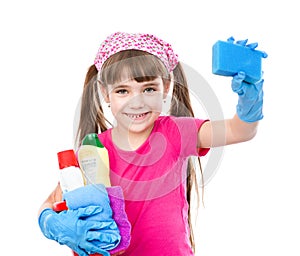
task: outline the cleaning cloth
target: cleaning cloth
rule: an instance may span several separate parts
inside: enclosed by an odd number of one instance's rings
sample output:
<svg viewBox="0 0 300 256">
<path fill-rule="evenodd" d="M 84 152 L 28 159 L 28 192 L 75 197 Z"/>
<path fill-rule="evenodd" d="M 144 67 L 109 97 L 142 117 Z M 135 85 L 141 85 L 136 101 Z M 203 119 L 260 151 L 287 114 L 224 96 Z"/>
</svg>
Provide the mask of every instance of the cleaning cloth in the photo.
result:
<svg viewBox="0 0 300 256">
<path fill-rule="evenodd" d="M 110 200 L 110 204 L 113 212 L 113 218 L 115 221 L 119 229 L 121 237 L 121 240 L 118 246 L 110 251 L 111 255 L 112 254 L 123 251 L 129 246 L 131 237 L 131 225 L 129 221 L 128 220 L 125 210 L 124 198 L 122 188 L 118 186 L 111 186 L 113 187 L 108 187 L 106 188 Z"/>
</svg>

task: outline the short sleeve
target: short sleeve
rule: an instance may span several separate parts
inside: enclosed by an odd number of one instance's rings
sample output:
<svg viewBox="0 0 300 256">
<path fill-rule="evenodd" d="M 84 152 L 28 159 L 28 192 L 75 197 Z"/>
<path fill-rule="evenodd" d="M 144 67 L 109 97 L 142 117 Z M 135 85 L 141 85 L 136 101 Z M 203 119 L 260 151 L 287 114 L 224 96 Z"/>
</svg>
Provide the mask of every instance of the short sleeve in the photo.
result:
<svg viewBox="0 0 300 256">
<path fill-rule="evenodd" d="M 209 152 L 210 148 L 199 148 L 197 147 L 198 156 L 204 156 Z M 201 127 L 205 122 L 209 121 L 208 119 L 204 120 L 199 119 L 195 119 L 196 124 L 197 122 L 198 129 L 198 133 Z"/>
<path fill-rule="evenodd" d="M 204 123 L 209 120 L 204 120 L 196 118 L 190 117 L 176 117 L 172 118 L 172 119 L 178 128 L 181 139 L 181 152 L 183 156 L 204 156 L 209 152 L 209 148 L 199 148 L 197 147 L 198 135 L 199 130 L 203 124 Z M 175 141 L 179 138 L 174 138 Z"/>
</svg>

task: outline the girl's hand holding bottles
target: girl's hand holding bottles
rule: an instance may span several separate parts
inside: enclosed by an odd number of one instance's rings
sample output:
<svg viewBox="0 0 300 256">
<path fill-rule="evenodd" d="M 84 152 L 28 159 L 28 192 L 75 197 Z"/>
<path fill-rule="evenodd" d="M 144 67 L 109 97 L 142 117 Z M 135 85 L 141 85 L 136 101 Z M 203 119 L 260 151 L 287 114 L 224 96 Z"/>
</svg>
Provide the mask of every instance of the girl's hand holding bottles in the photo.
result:
<svg viewBox="0 0 300 256">
<path fill-rule="evenodd" d="M 104 256 L 109 256 L 109 253 L 106 251 L 93 244 L 93 240 L 94 240 L 101 236 L 101 232 L 104 224 L 98 221 L 86 220 L 84 218 L 96 215 L 100 213 L 103 209 L 99 206 L 87 206 L 89 207 L 82 208 L 75 210 L 69 210 L 58 213 L 49 208 L 44 209 L 41 213 L 38 220 L 41 230 L 45 236 L 49 239 L 57 241 L 59 244 L 66 245 L 76 252 L 80 256 L 86 256 L 90 254 L 96 253 L 100 253 Z"/>
</svg>

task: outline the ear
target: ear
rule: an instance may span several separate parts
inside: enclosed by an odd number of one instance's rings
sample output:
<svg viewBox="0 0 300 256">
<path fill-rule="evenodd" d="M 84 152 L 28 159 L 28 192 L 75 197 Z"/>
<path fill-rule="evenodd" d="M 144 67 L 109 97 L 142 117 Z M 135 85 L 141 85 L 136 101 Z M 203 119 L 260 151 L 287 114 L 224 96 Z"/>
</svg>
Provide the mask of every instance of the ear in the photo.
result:
<svg viewBox="0 0 300 256">
<path fill-rule="evenodd" d="M 102 85 L 102 84 L 98 82 L 100 87 L 100 90 L 104 100 L 106 103 L 110 103 L 109 94 L 107 89 L 108 88 Z"/>
<path fill-rule="evenodd" d="M 168 94 L 170 89 L 171 81 L 170 80 L 166 80 L 165 79 L 164 84 L 163 99 L 167 99 L 166 98 Z"/>
</svg>

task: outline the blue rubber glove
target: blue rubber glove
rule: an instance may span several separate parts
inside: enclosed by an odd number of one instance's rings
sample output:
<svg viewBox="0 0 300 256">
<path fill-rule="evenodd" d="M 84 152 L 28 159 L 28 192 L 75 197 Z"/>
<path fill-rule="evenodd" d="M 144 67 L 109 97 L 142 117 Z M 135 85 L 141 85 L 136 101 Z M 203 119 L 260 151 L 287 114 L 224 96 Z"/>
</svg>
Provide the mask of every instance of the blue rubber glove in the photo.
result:
<svg viewBox="0 0 300 256">
<path fill-rule="evenodd" d="M 236 108 L 237 114 L 241 120 L 250 123 L 258 121 L 263 118 L 262 107 L 263 109 L 263 86 L 264 80 L 262 79 L 254 84 L 248 83 L 244 81 L 246 75 L 244 72 L 240 72 L 234 76 L 231 84 L 232 90 L 239 95 L 238 103 Z"/>
<path fill-rule="evenodd" d="M 101 235 L 101 230 L 103 225 L 101 222 L 95 221 L 84 220 L 84 218 L 98 214 L 103 210 L 100 206 L 88 206 L 90 207 L 80 208 L 75 211 L 71 210 L 63 211 L 59 213 L 54 212 L 52 209 L 48 208 L 42 211 L 39 217 L 39 225 L 44 235 L 49 239 L 57 241 L 59 244 L 66 245 L 74 251 L 80 256 L 88 256 L 89 254 L 98 253 L 102 254 L 104 256 L 109 256 L 108 252 L 94 245 L 91 241 L 98 240 Z"/>
</svg>

